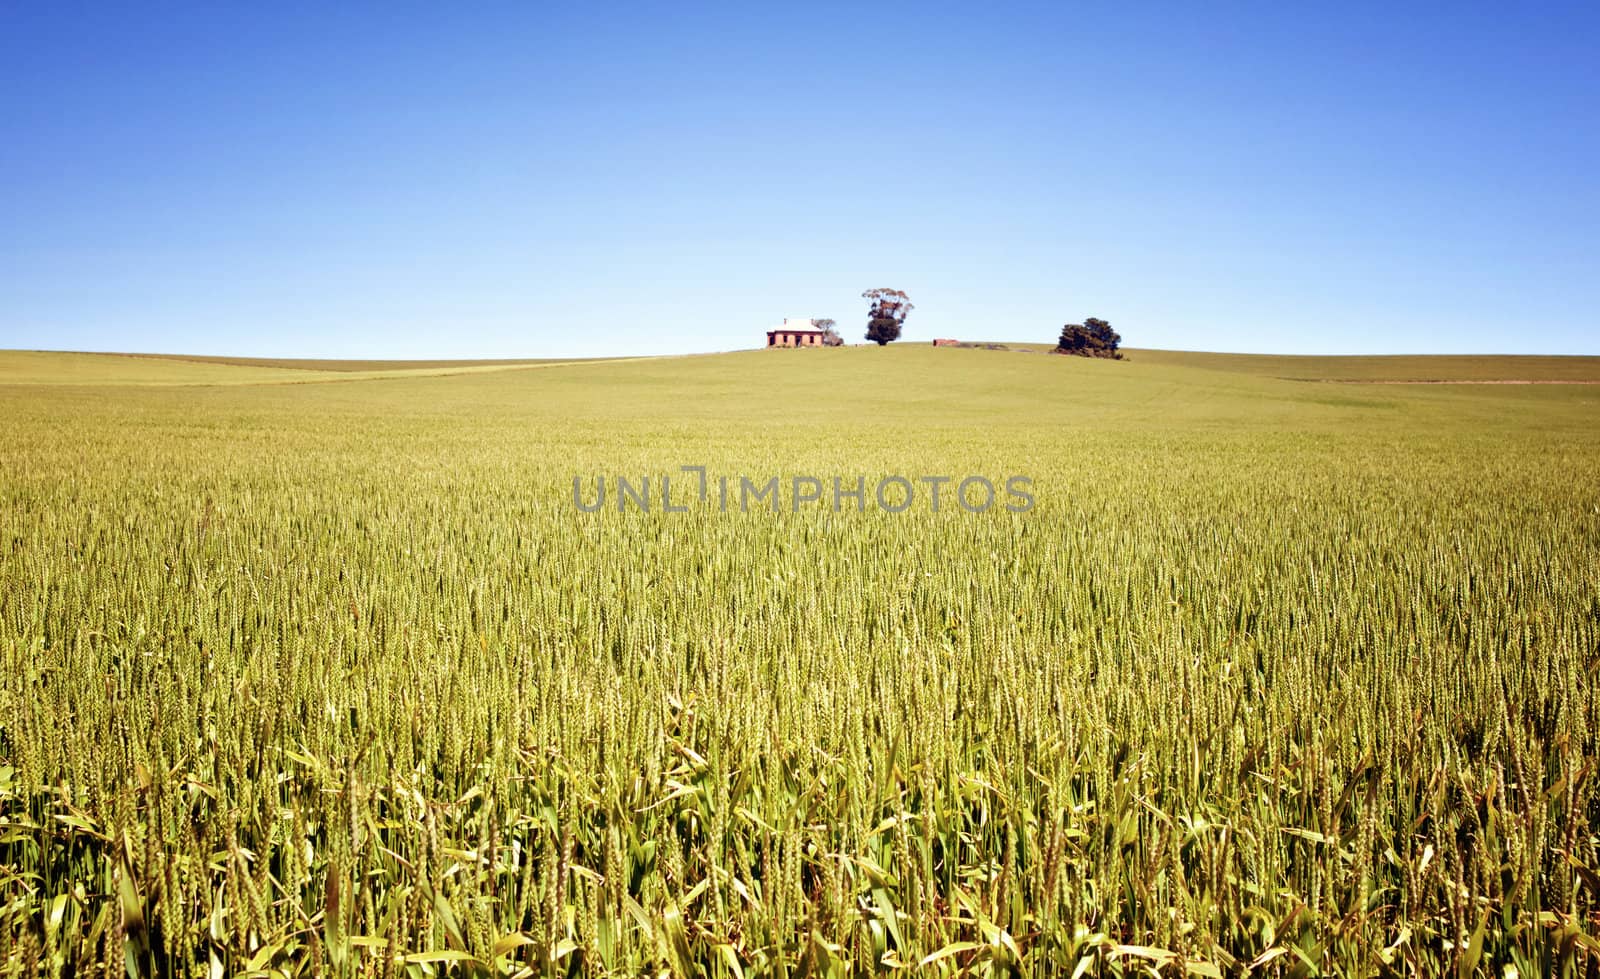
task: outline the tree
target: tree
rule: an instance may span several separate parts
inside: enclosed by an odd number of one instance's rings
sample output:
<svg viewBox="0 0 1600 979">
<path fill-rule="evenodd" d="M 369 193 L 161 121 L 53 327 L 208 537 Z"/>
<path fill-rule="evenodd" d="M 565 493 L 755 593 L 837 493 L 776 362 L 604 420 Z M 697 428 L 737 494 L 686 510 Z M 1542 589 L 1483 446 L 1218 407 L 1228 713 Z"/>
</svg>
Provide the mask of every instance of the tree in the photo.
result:
<svg viewBox="0 0 1600 979">
<path fill-rule="evenodd" d="M 1063 327 L 1058 341 L 1057 352 L 1081 356 L 1115 359 L 1123 359 L 1118 350 L 1121 338 L 1111 327 L 1109 322 L 1091 316 L 1081 324 L 1067 324 Z"/>
<path fill-rule="evenodd" d="M 813 328 L 823 333 L 822 342 L 823 346 L 838 346 L 843 345 L 843 340 L 835 330 L 836 322 L 830 318 L 815 318 L 810 321 Z"/>
<path fill-rule="evenodd" d="M 887 288 L 878 288 L 864 291 L 861 296 L 871 301 L 866 339 L 881 346 L 898 339 L 906 317 L 914 307 L 905 292 Z"/>
</svg>

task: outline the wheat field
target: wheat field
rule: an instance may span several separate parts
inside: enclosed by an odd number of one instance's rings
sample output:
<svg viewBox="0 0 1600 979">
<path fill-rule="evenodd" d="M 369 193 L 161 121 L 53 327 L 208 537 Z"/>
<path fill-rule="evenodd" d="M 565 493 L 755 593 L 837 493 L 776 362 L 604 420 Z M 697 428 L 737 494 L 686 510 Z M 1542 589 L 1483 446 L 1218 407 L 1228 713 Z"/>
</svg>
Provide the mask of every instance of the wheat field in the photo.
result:
<svg viewBox="0 0 1600 979">
<path fill-rule="evenodd" d="M 1578 976 L 1600 970 L 1600 688 L 1600 385 L 1316 384 L 1257 361 L 1150 352 L 1124 363 L 907 345 L 601 362 L 368 368 L 0 352 L 0 972 L 8 976 L 1433 976 Z M 573 479 L 679 477 L 684 465 L 735 478 L 1028 477 L 1031 510 L 832 506 L 578 510 Z M 1444 365 L 1453 377 L 1594 379 L 1596 358 Z M 1360 382 L 1364 365 L 1340 361 L 1330 374 Z"/>
</svg>

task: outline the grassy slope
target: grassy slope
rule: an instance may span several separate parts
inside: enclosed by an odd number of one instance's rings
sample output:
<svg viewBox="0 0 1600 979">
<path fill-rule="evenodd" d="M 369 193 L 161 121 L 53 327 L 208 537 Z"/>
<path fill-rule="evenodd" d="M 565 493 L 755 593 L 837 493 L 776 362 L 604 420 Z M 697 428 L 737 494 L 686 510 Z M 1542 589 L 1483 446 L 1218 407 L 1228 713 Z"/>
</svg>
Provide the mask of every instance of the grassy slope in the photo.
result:
<svg viewBox="0 0 1600 979">
<path fill-rule="evenodd" d="M 584 359 L 580 358 L 452 360 L 345 360 L 51 352 L 0 350 L 0 384 L 234 385 L 382 379 L 513 370 L 552 366 L 614 363 L 631 358 Z M 1188 368 L 1290 380 L 1365 382 L 1527 382 L 1600 383 L 1600 357 L 1517 355 L 1298 356 L 1175 351 L 1127 348 L 1131 377 L 1143 377 L 1145 367 Z M 968 359 L 1021 351 L 1047 352 L 1050 345 L 1014 343 L 1007 352 L 965 348 L 939 349 L 934 356 L 957 359 L 966 374 L 976 365 L 982 373 L 1007 375 L 1017 367 Z M 790 352 L 751 351 L 725 356 L 786 355 L 844 357 L 873 355 L 867 347 L 850 347 L 843 350 Z M 903 343 L 877 355 L 917 358 L 911 351 L 929 350 L 924 344 Z"/>
<path fill-rule="evenodd" d="M 591 358 L 452 359 L 329 359 L 240 357 L 175 354 L 128 354 L 127 356 L 236 366 L 263 367 L 297 370 L 348 372 L 408 371 L 454 369 L 468 367 L 512 367 L 574 362 Z"/>
<path fill-rule="evenodd" d="M 510 361 L 280 360 L 269 359 L 0 350 L 0 384 L 39 385 L 197 386 L 275 384 L 383 379 L 543 368 L 578 362 L 558 359 Z"/>
<path fill-rule="evenodd" d="M 80 354 L 0 352 L 0 404 L 11 394 L 38 400 L 38 385 L 63 386 L 63 399 L 95 398 L 103 385 L 180 389 L 126 401 L 162 415 L 170 407 L 187 416 L 192 405 L 259 412 L 291 422 L 331 415 L 448 416 L 465 426 L 472 418 L 494 419 L 518 432 L 525 426 L 557 426 L 571 432 L 665 426 L 686 432 L 748 433 L 779 429 L 892 434 L 912 450 L 922 432 L 977 432 L 996 445 L 1062 433 L 1195 432 L 1267 433 L 1278 439 L 1297 430 L 1371 435 L 1428 425 L 1481 433 L 1515 433 L 1537 425 L 1580 428 L 1593 422 L 1600 395 L 1592 386 L 1398 385 L 1363 387 L 1306 384 L 1272 377 L 1259 370 L 1217 370 L 1205 355 L 1149 356 L 1118 362 L 905 345 L 810 351 L 755 351 L 694 357 L 409 371 L 327 372 Z M 382 379 L 386 383 L 295 383 L 333 380 L 357 382 Z"/>
<path fill-rule="evenodd" d="M 1347 355 L 1311 356 L 1230 353 L 1123 348 L 1128 360 L 1146 364 L 1187 367 L 1280 378 L 1288 380 L 1388 383 L 1481 383 L 1504 382 L 1560 383 L 1600 383 L 1600 357 L 1540 355 Z M 1033 343 L 1005 343 L 1009 351 L 1050 352 L 1052 345 Z"/>
<path fill-rule="evenodd" d="M 1486 355 L 1313 356 L 1267 355 L 1128 349 L 1128 358 L 1149 364 L 1191 367 L 1303 380 L 1361 381 L 1568 381 L 1600 382 L 1600 356 Z"/>
</svg>

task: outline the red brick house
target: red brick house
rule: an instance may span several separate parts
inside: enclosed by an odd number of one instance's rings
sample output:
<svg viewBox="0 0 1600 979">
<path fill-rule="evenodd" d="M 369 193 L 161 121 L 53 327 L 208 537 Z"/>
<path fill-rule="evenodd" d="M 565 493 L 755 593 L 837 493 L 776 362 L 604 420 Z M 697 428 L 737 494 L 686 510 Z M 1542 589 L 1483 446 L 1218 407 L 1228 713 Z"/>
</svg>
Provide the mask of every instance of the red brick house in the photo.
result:
<svg viewBox="0 0 1600 979">
<path fill-rule="evenodd" d="M 811 319 L 786 319 L 783 326 L 777 329 L 766 331 L 767 347 L 792 347 L 823 346 L 824 331 L 813 329 Z"/>
<path fill-rule="evenodd" d="M 767 332 L 767 347 L 775 347 L 822 346 L 823 331 L 778 329 Z"/>
</svg>

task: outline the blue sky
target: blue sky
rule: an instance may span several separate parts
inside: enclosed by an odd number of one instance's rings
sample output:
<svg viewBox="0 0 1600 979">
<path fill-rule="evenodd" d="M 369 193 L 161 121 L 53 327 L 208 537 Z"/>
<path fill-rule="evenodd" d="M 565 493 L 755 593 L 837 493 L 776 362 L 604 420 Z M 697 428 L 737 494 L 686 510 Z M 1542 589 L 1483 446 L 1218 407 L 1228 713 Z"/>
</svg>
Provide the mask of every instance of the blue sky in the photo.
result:
<svg viewBox="0 0 1600 979">
<path fill-rule="evenodd" d="M 1044 341 L 1087 315 L 1110 319 L 1131 346 L 1275 352 L 1600 352 L 1600 5 L 1066 4 L 541 5 L 41 4 L 0 5 L 0 347 L 302 356 L 465 357 L 684 352 L 752 347 L 783 316 L 833 316 L 852 341 L 864 331 L 865 287 L 901 287 L 917 301 L 905 336 Z"/>
</svg>

